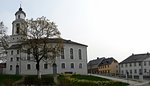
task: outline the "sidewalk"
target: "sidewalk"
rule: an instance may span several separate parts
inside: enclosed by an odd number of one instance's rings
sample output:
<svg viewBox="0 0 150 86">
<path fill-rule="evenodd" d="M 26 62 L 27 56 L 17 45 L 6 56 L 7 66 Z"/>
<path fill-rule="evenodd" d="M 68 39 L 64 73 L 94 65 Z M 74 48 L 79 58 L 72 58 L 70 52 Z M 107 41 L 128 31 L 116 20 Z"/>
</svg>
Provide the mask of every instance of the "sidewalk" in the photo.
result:
<svg viewBox="0 0 150 86">
<path fill-rule="evenodd" d="M 116 78 L 108 76 L 99 75 L 95 74 L 90 74 L 90 75 L 104 78 L 113 80 L 122 82 L 130 84 L 129 86 L 147 86 L 145 85 L 149 86 L 150 86 L 150 84 L 148 85 L 148 84 L 150 81 L 143 80 L 145 81 L 141 82 L 137 81 L 122 79 L 123 78 Z"/>
</svg>

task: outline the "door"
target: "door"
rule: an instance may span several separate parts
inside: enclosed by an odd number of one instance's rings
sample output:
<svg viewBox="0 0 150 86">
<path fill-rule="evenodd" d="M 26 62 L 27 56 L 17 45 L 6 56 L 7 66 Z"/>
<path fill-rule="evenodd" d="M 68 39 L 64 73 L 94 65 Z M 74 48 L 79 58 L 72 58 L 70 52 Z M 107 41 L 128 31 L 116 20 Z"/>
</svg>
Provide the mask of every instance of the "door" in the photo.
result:
<svg viewBox="0 0 150 86">
<path fill-rule="evenodd" d="M 16 75 L 19 75 L 19 65 L 16 65 Z"/>
<path fill-rule="evenodd" d="M 57 74 L 57 66 L 55 62 L 53 65 L 53 74 Z"/>
</svg>

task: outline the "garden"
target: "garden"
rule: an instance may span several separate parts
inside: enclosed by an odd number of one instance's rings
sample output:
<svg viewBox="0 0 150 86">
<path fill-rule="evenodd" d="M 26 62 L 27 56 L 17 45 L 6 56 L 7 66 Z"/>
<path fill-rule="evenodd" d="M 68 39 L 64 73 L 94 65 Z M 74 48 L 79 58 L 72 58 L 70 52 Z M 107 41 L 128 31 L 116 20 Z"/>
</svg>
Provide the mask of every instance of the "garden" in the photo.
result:
<svg viewBox="0 0 150 86">
<path fill-rule="evenodd" d="M 72 74 L 74 75 L 68 74 L 60 74 L 62 75 L 58 75 L 57 79 L 57 83 L 54 82 L 54 77 L 51 75 L 42 75 L 41 79 L 38 79 L 36 75 L 21 76 L 17 75 L 0 75 L 0 86 L 23 86 L 21 85 L 26 86 L 32 86 L 30 85 L 35 86 L 126 86 L 129 84 L 120 82 L 117 81 L 114 81 L 98 77 L 88 75 L 84 75 Z M 20 82 L 16 83 L 17 81 L 21 81 Z"/>
</svg>

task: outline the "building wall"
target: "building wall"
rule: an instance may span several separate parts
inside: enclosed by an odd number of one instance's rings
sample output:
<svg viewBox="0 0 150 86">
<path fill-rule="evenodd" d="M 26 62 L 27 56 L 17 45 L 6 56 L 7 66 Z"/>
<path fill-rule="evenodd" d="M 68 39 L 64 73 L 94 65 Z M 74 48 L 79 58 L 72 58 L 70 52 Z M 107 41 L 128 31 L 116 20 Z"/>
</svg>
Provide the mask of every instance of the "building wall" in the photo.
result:
<svg viewBox="0 0 150 86">
<path fill-rule="evenodd" d="M 146 59 L 145 60 L 141 62 L 129 63 L 125 64 L 121 64 L 119 65 L 120 67 L 120 74 L 122 75 L 126 75 L 126 71 L 128 71 L 129 75 L 139 76 L 140 72 L 140 69 L 142 71 L 142 75 L 146 76 L 150 76 L 150 58 Z M 141 64 L 141 65 L 138 64 L 142 63 Z"/>
<path fill-rule="evenodd" d="M 65 73 L 70 72 L 78 74 L 87 74 L 87 47 L 85 46 L 73 44 L 64 44 L 64 55 L 65 59 L 61 59 L 61 57 L 57 57 L 56 59 L 57 71 L 59 73 Z M 11 49 L 9 50 L 8 51 L 7 57 L 6 72 L 8 74 L 16 74 L 16 65 L 20 66 L 19 67 L 19 74 L 26 75 L 32 75 L 37 73 L 36 70 L 36 63 L 32 61 L 28 61 L 26 60 L 27 56 L 25 53 L 21 53 L 17 54 L 17 49 Z M 53 73 L 53 69 L 52 65 L 54 65 L 50 62 L 47 62 L 48 63 L 48 69 L 44 69 L 44 65 L 46 62 L 42 61 L 41 60 L 40 66 L 41 74 L 51 74 Z M 71 59 L 70 58 L 70 48 L 74 49 L 73 50 L 73 57 L 75 58 Z M 81 53 L 82 59 L 79 59 L 78 50 L 81 49 Z M 31 65 L 31 69 L 29 71 L 27 68 L 27 64 L 30 64 Z M 62 68 L 62 63 L 65 63 L 65 68 Z M 71 63 L 73 63 L 74 64 L 74 68 L 71 68 Z M 17 57 L 21 58 L 21 60 L 17 61 L 17 60 L 16 56 Z M 79 68 L 79 64 L 82 64 L 82 68 Z M 10 70 L 10 65 L 12 65 L 12 70 Z M 13 50 L 13 55 L 11 55 L 11 53 Z M 11 61 L 11 58 L 13 58 L 13 61 Z"/>
<path fill-rule="evenodd" d="M 99 70 L 100 74 L 114 75 L 116 75 L 118 70 L 118 63 L 113 61 L 111 64 L 108 64 L 99 66 Z"/>
</svg>

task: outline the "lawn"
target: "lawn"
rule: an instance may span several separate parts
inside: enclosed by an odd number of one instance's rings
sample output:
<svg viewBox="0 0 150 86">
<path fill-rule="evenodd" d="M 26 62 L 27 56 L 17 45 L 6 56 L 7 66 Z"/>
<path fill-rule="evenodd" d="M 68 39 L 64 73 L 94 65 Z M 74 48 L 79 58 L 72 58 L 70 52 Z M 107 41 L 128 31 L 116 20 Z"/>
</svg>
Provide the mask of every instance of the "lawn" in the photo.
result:
<svg viewBox="0 0 150 86">
<path fill-rule="evenodd" d="M 119 81 L 114 81 L 98 77 L 86 75 L 60 75 L 58 78 L 59 84 L 58 82 L 59 85 L 57 86 L 127 86 L 128 84 L 127 83 L 117 82 Z"/>
<path fill-rule="evenodd" d="M 13 82 L 14 83 L 16 81 L 21 79 L 22 77 L 23 76 L 15 75 L 1 75 L 0 73 L 0 86 L 3 84 L 5 84 L 9 86 L 10 84 L 11 86 Z"/>
</svg>

